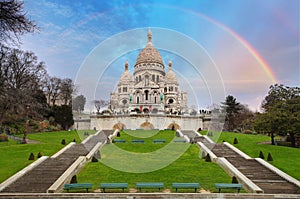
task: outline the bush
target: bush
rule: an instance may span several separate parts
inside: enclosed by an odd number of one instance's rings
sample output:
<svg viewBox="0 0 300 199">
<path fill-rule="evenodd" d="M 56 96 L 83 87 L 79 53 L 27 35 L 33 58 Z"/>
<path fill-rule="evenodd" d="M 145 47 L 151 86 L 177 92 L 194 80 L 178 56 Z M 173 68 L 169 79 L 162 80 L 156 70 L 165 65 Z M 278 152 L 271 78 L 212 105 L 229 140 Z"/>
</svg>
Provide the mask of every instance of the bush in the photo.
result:
<svg viewBox="0 0 300 199">
<path fill-rule="evenodd" d="M 234 138 L 234 140 L 233 144 L 238 144 L 238 142 L 237 138 Z"/>
<path fill-rule="evenodd" d="M 42 156 L 41 152 L 40 151 L 37 156 L 37 158 L 43 157 Z"/>
<path fill-rule="evenodd" d="M 205 159 L 206 162 L 211 162 L 211 159 L 209 154 L 208 153 Z"/>
<path fill-rule="evenodd" d="M 31 151 L 31 153 L 28 160 L 34 160 L 35 158 L 33 153 Z"/>
<path fill-rule="evenodd" d="M 259 158 L 264 159 L 264 155 L 262 151 L 260 151 L 259 156 Z"/>
<path fill-rule="evenodd" d="M 72 184 L 77 183 L 77 176 L 75 174 L 72 178 L 70 183 Z"/>
<path fill-rule="evenodd" d="M 234 175 L 232 178 L 232 184 L 238 184 L 238 181 L 236 177 Z"/>
<path fill-rule="evenodd" d="M 271 155 L 271 153 L 268 153 L 267 161 L 273 161 L 273 159 Z"/>
<path fill-rule="evenodd" d="M 246 134 L 252 134 L 254 133 L 250 130 L 244 130 L 243 133 Z"/>
<path fill-rule="evenodd" d="M 0 134 L 0 142 L 7 142 L 8 140 L 8 136 L 4 134 Z"/>
<path fill-rule="evenodd" d="M 64 138 L 61 142 L 62 145 L 66 145 L 66 142 Z"/>
</svg>

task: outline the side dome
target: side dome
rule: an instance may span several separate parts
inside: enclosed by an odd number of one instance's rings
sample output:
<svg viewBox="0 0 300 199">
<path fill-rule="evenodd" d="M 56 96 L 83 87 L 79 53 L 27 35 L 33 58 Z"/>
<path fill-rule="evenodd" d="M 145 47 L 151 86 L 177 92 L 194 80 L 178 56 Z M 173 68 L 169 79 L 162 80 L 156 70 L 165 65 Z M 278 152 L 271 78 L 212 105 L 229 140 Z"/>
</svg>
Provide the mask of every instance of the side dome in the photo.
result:
<svg viewBox="0 0 300 199">
<path fill-rule="evenodd" d="M 166 73 L 165 80 L 166 84 L 178 84 L 177 78 L 175 73 L 172 69 L 172 63 L 170 60 L 169 65 L 168 72 Z"/>
<path fill-rule="evenodd" d="M 141 50 L 141 51 L 138 56 L 137 59 L 135 66 L 142 63 L 157 63 L 163 65 L 162 57 L 161 56 L 159 52 L 152 44 L 152 34 L 150 30 L 149 29 L 148 36 L 148 42 L 145 48 Z"/>
<path fill-rule="evenodd" d="M 125 70 L 122 74 L 119 80 L 119 83 L 129 83 L 133 81 L 133 77 L 129 71 L 128 70 L 128 61 L 126 61 L 125 68 Z"/>
</svg>

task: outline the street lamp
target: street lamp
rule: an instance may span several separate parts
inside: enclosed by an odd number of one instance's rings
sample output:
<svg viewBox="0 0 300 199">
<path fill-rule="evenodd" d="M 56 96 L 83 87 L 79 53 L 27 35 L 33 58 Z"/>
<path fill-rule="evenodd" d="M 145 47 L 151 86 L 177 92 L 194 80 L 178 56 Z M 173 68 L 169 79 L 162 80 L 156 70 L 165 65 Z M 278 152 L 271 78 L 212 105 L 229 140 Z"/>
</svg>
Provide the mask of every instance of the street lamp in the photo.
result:
<svg viewBox="0 0 300 199">
<path fill-rule="evenodd" d="M 22 143 L 25 144 L 27 143 L 26 139 L 28 131 L 29 131 L 28 128 L 29 125 L 28 114 L 30 106 L 28 105 L 26 105 L 26 124 L 25 122 L 26 126 L 26 130 L 24 132 L 23 139 Z"/>
</svg>

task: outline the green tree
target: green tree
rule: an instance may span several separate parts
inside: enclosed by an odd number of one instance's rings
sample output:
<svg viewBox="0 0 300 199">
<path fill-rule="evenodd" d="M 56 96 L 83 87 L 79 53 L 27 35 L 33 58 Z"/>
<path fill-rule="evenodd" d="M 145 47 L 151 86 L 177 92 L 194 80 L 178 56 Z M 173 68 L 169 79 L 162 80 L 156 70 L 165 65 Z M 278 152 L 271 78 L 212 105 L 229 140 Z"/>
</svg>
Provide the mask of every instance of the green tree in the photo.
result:
<svg viewBox="0 0 300 199">
<path fill-rule="evenodd" d="M 226 115 L 225 120 L 225 129 L 231 131 L 233 131 L 235 128 L 236 127 L 235 120 L 238 115 L 240 110 L 241 110 L 241 104 L 235 100 L 237 99 L 230 95 L 228 95 L 225 100 L 225 102 L 221 102 L 222 106 L 221 106 L 223 111 Z"/>
<path fill-rule="evenodd" d="M 300 133 L 300 89 L 297 87 L 288 87 L 283 85 L 279 85 L 270 86 L 270 90 L 264 101 L 262 105 L 265 111 L 264 113 L 258 114 L 254 122 L 254 127 L 257 132 L 264 133 L 270 133 L 272 140 L 272 144 L 274 144 L 274 134 L 289 134 L 291 139 L 292 146 L 295 146 L 295 135 Z"/>
<path fill-rule="evenodd" d="M 56 123 L 61 125 L 62 129 L 66 130 L 70 128 L 74 123 L 72 110 L 71 106 L 66 105 L 58 106 L 56 106 L 56 105 L 52 107 L 53 112 L 55 120 Z"/>
</svg>

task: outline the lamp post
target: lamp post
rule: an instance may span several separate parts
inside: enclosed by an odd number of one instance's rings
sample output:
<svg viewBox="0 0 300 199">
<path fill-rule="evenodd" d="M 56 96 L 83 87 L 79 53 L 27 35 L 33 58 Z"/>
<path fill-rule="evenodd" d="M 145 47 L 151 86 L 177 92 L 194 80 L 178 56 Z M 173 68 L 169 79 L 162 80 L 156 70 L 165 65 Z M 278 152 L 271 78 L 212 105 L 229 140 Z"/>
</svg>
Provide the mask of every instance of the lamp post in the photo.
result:
<svg viewBox="0 0 300 199">
<path fill-rule="evenodd" d="M 26 105 L 26 124 L 25 122 L 26 127 L 24 128 L 26 128 L 24 132 L 23 139 L 22 143 L 25 144 L 27 143 L 26 139 L 28 131 L 29 122 L 28 118 L 28 114 L 30 106 L 28 105 Z"/>
</svg>

